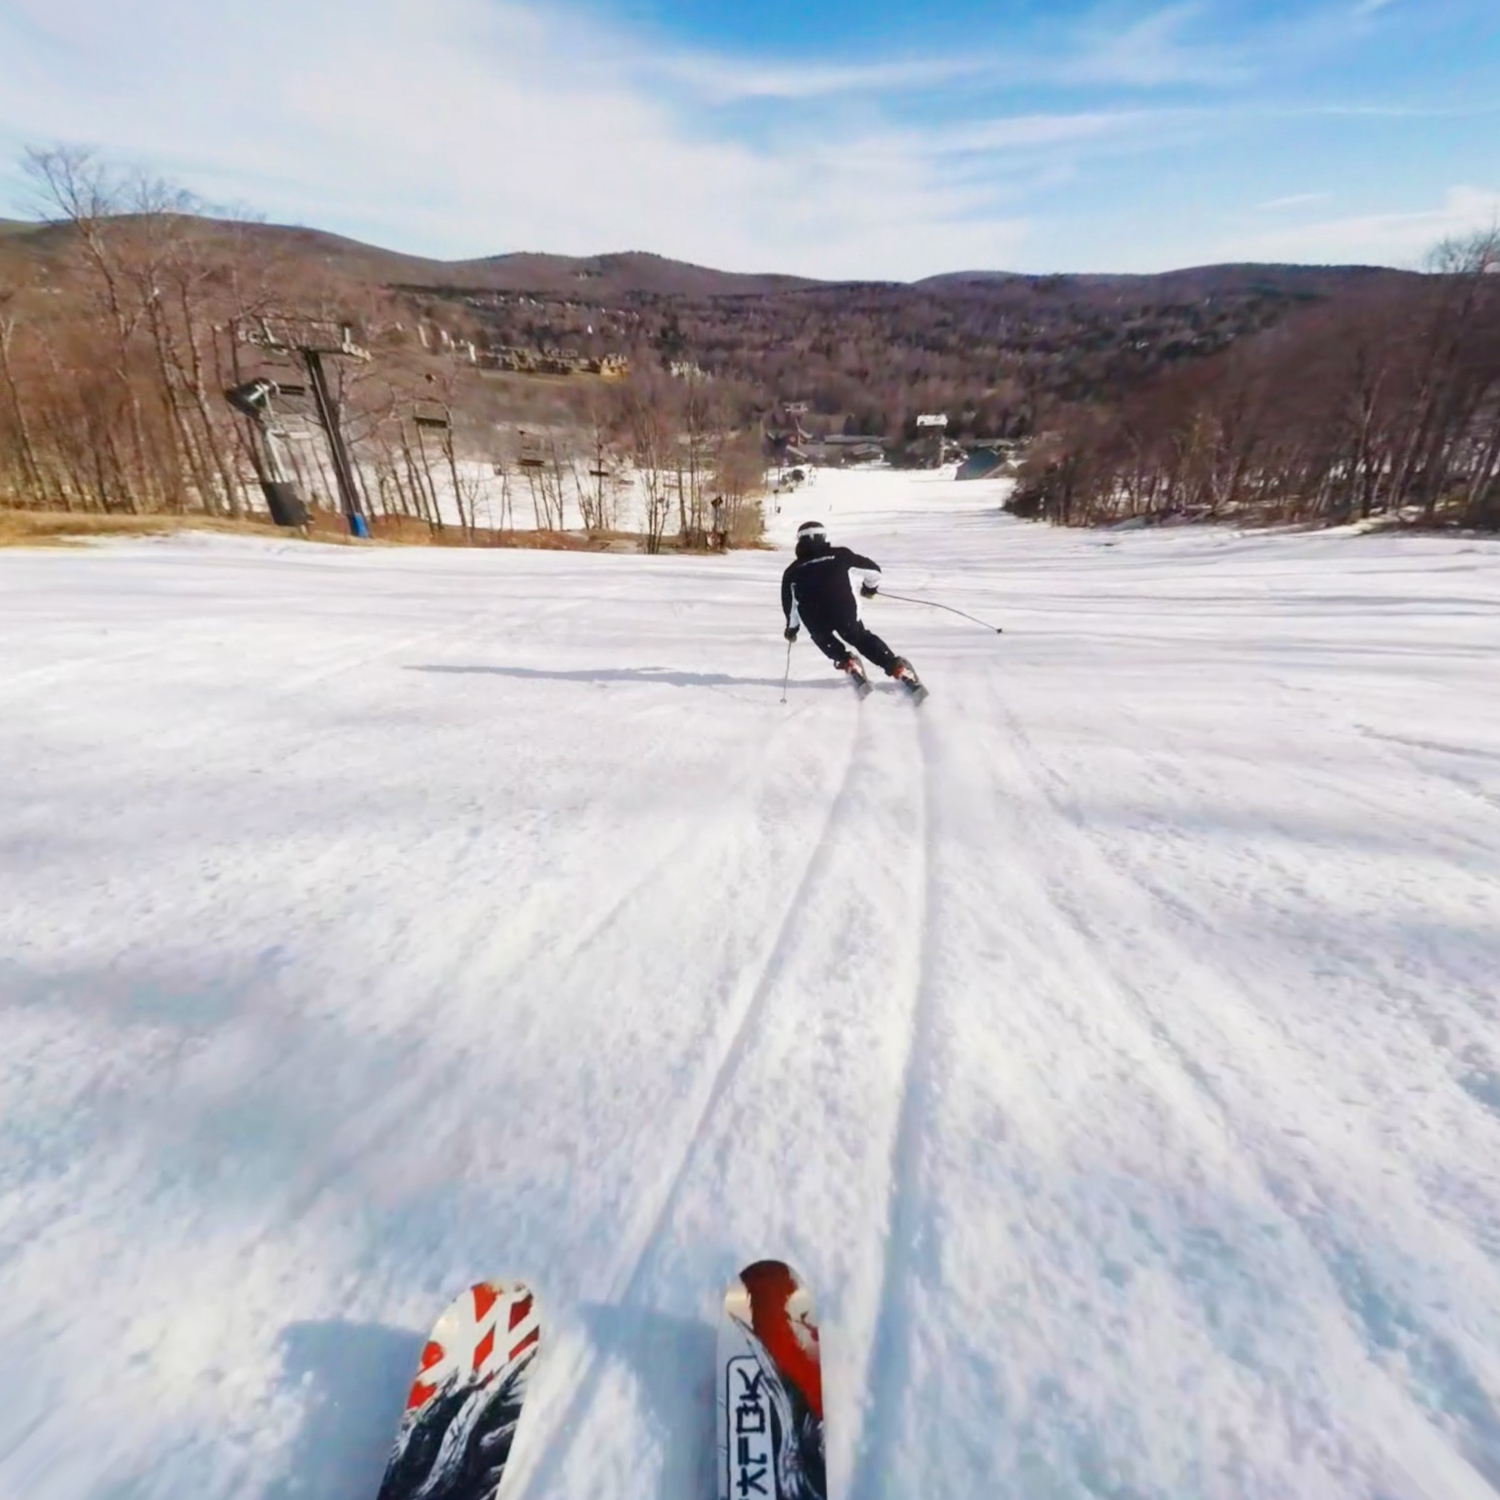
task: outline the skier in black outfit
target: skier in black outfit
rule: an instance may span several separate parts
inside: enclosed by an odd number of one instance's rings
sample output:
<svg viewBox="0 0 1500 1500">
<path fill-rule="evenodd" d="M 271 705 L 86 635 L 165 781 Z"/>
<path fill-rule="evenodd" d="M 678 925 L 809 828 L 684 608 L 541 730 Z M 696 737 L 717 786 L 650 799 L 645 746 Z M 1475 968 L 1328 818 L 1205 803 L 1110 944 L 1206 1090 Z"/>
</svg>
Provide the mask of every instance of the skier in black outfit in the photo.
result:
<svg viewBox="0 0 1500 1500">
<path fill-rule="evenodd" d="M 849 575 L 851 569 L 864 570 L 861 595 L 873 598 L 878 588 L 879 564 L 846 547 L 833 547 L 821 522 L 806 522 L 797 529 L 796 560 L 784 570 L 781 587 L 781 603 L 786 622 L 785 639 L 794 642 L 803 623 L 815 645 L 839 667 L 861 683 L 865 678 L 862 666 L 850 647 L 863 652 L 889 675 L 917 690 L 921 687 L 914 669 L 860 621 Z"/>
</svg>

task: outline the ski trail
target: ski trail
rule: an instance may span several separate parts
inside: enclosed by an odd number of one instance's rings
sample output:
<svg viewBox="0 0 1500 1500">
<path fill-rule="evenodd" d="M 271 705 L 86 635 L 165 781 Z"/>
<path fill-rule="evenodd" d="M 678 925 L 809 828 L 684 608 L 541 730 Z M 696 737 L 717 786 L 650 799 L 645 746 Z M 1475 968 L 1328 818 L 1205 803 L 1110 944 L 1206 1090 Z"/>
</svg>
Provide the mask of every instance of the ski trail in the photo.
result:
<svg viewBox="0 0 1500 1500">
<path fill-rule="evenodd" d="M 341 1123 L 325 1155 L 293 1184 L 283 1214 L 292 1221 L 309 1212 L 323 1193 L 368 1162 L 377 1165 L 382 1153 L 423 1114 L 426 1100 L 450 1094 L 465 1080 L 469 1060 L 457 1053 L 428 1059 L 416 1037 L 410 1067 L 353 1119 Z M 578 979 L 591 964 L 593 950 L 636 904 L 648 899 L 662 875 L 690 849 L 701 844 L 701 832 L 691 826 L 678 828 L 658 842 L 626 880 L 615 884 L 570 943 L 563 963 L 555 968 L 552 981 L 560 987 Z M 496 992 L 536 978 L 535 969 L 547 946 L 555 942 L 554 923 L 538 917 L 532 924 L 533 943 L 519 948 L 511 941 L 500 956 L 490 952 L 496 942 L 493 918 L 483 911 L 452 933 L 445 968 L 450 977 L 483 972 Z M 756 801 L 774 770 L 767 760 L 768 750 L 787 734 L 793 715 L 780 717 L 767 737 L 740 755 L 728 768 L 728 783 L 744 787 L 747 801 Z M 431 1149 L 440 1149 L 443 1137 L 429 1139 Z M 265 1045 L 268 1058 L 275 1048 Z"/>
<path fill-rule="evenodd" d="M 891 1164 L 924 957 L 925 901 L 921 877 L 926 837 L 918 721 L 895 691 L 882 691 L 865 709 L 870 726 L 848 815 L 802 900 L 802 916 L 786 944 L 752 1045 L 717 1106 L 677 1214 L 641 1290 L 648 1300 L 673 1302 L 681 1285 L 722 1284 L 752 1255 L 776 1254 L 796 1265 L 813 1284 L 829 1338 L 824 1351 L 824 1388 L 831 1413 L 857 1412 L 870 1358 L 869 1339 L 879 1312 L 883 1233 L 889 1216 Z M 834 1417 L 828 1432 L 828 1473 L 835 1492 L 841 1492 L 854 1465 L 858 1421 Z M 834 1234 L 816 1231 L 818 1223 L 840 1226 Z"/>
<path fill-rule="evenodd" d="M 1011 728 L 991 746 L 988 761 L 1007 789 L 1011 828 L 1002 842 L 1032 875 L 1033 897 L 1007 900 L 1012 928 L 1054 952 L 1042 993 L 1063 984 L 1089 1003 L 1087 1012 L 1058 1012 L 1054 1025 L 1076 1031 L 1073 1050 L 1102 1079 L 1128 1064 L 1131 1082 L 1110 1111 L 1111 1130 L 1128 1144 L 1134 1112 L 1181 1165 L 1165 1168 L 1164 1183 L 1211 1174 L 1217 1206 L 1202 1196 L 1183 1225 L 1142 1191 L 1139 1211 L 1161 1221 L 1127 1258 L 1125 1247 L 1149 1222 L 1099 1237 L 1109 1220 L 1103 1182 L 1069 1233 L 1072 1261 L 1093 1238 L 1110 1276 L 1140 1279 L 1178 1236 L 1202 1242 L 1174 1277 L 1183 1311 L 1233 1342 L 1242 1381 L 1278 1394 L 1294 1434 L 1266 1423 L 1261 1461 L 1269 1471 L 1312 1468 L 1300 1481 L 1313 1487 L 1360 1473 L 1391 1495 L 1477 1496 L 1475 1471 L 1414 1411 L 1409 1390 L 1384 1367 L 1368 1338 L 1383 1317 L 1378 1289 L 1361 1318 L 1350 1318 L 1342 1288 L 1357 1284 L 1363 1257 L 1341 1268 L 1309 1243 L 1306 1227 L 1319 1225 L 1338 1200 L 1336 1185 L 1298 1185 L 1295 1193 L 1312 1192 L 1299 1224 L 1281 1184 L 1265 1175 L 1266 1144 L 1245 1133 L 1277 1098 L 1273 1075 L 1236 1080 L 1241 1057 L 1273 1056 L 1279 1068 L 1308 1066 L 1293 1052 L 1256 1046 L 1254 1017 L 1225 976 L 1169 941 L 1160 923 L 1098 859 L 1087 838 L 1038 788 L 1020 718 L 1000 707 Z M 1043 1457 L 1056 1477 L 1101 1463 L 1082 1412 L 1068 1409 L 1091 1398 L 1087 1376 L 1060 1371 L 1043 1407 L 1047 1426 L 1036 1429 L 1035 1392 L 1012 1391 L 1014 1434 L 1018 1462 L 1030 1467 Z M 1455 1337 L 1418 1356 L 1448 1382 L 1449 1416 L 1469 1424 L 1468 1457 L 1485 1465 L 1492 1417 L 1457 1352 L 1463 1338 Z M 1198 1045 L 1184 1046 L 1162 1008 L 1168 993 L 1190 1002 L 1171 1011 L 1178 1021 L 1193 1014 L 1190 997 L 1206 988 L 1236 1000 L 1216 1005 L 1212 1030 L 1197 1027 Z M 943 1337 L 926 1327 L 923 1341 L 944 1349 L 923 1367 L 930 1373 L 963 1366 L 980 1353 L 958 1324 Z M 1194 1405 L 1177 1412 L 1196 1463 L 1226 1462 Z M 1158 1419 L 1159 1385 L 1139 1397 L 1142 1419 Z M 1299 1153 L 1293 1130 L 1274 1141 L 1288 1167 Z M 1299 1430 L 1311 1421 L 1319 1432 L 1315 1449 L 1298 1453 Z M 1203 1039 L 1221 1032 L 1222 1061 L 1204 1054 Z M 946 1195 L 940 1186 L 927 1214 L 941 1226 Z M 922 1293 L 931 1300 L 955 1272 L 946 1268 Z M 1281 1285 L 1298 1289 L 1302 1305 L 1281 1307 Z M 1353 1428 L 1329 1417 L 1336 1409 L 1357 1415 Z M 1236 1397 L 1224 1389 L 1214 1405 L 1233 1410 Z M 1166 1358 L 1168 1321 L 1153 1335 Z M 1046 1361 L 1064 1367 L 1071 1361 L 1054 1349 Z M 1467 1272 L 1450 1272 L 1463 1285 L 1478 1267 L 1471 1261 Z M 1263 1264 L 1240 1259 L 1255 1244 Z M 1168 1455 L 1156 1453 L 1149 1466 L 1161 1472 Z M 921 1444 L 907 1410 L 908 1442 Z M 1024 1331 L 998 1325 L 996 1340 Z M 1293 1113 L 1299 1089 L 1280 1101 Z M 987 1399 L 1003 1405 L 1004 1383 Z M 903 1451 L 908 1475 L 921 1471 Z M 1296 1121 L 1316 1138 L 1313 1120 Z M 1034 1265 L 1030 1275 L 1059 1275 Z M 1002 1277 L 990 1295 L 1004 1296 Z M 929 1462 L 952 1462 L 934 1451 Z"/>
<path fill-rule="evenodd" d="M 111 652 L 79 657 L 58 663 L 45 663 L 6 673 L 0 680 L 0 692 L 13 693 L 19 698 L 39 688 L 51 689 L 65 684 L 69 678 L 100 672 L 112 674 L 158 656 L 159 648 L 155 646 L 128 647 Z"/>
<path fill-rule="evenodd" d="M 1158 1022 L 1119 970 L 1167 982 L 1156 926 L 1127 903 L 1122 917 L 1139 941 L 1127 958 L 1077 914 L 1116 911 L 1122 895 L 1102 870 L 1079 864 L 1074 840 L 1034 782 L 1023 744 L 999 710 L 970 734 L 928 744 L 934 859 L 928 872 L 929 960 L 902 1118 L 869 1418 L 853 1486 L 853 1500 L 932 1494 L 1130 1493 L 1140 1467 L 1162 1479 L 1142 1495 L 1234 1491 L 1233 1442 L 1220 1424 L 1246 1401 L 1265 1403 L 1262 1466 L 1291 1493 L 1315 1495 L 1335 1476 L 1364 1475 L 1384 1494 L 1416 1497 L 1418 1473 L 1453 1498 L 1476 1496 L 1474 1470 L 1412 1410 L 1407 1393 L 1373 1365 L 1329 1287 L 1326 1267 L 1288 1223 L 1231 1118 L 1203 1092 L 1192 1059 L 1164 1046 Z M 937 1411 L 968 1410 L 974 1442 L 949 1444 Z M 1182 1371 L 1213 1370 L 1212 1384 L 1184 1399 Z M 1154 1450 L 1140 1454 L 1126 1418 L 1133 1406 Z M 1480 1398 L 1460 1380 L 1452 1395 L 1482 1419 Z M 1360 1417 L 1354 1428 L 1330 1419 L 1340 1395 Z M 1319 1294 L 1308 1308 L 1287 1300 L 1283 1286 Z M 1205 1365 L 1205 1340 L 1234 1361 Z M 1110 1128 L 1100 1139 L 1087 1123 L 1097 1107 Z M 1144 1324 L 1132 1314 L 1137 1299 L 1154 1309 Z"/>
<path fill-rule="evenodd" d="M 630 1301 L 644 1266 L 669 1217 L 704 1134 L 705 1127 L 739 1065 L 781 967 L 795 941 L 797 926 L 804 917 L 808 895 L 820 880 L 856 789 L 861 746 L 868 740 L 865 716 L 860 714 L 839 787 L 797 885 L 782 909 L 773 940 L 755 966 L 755 979 L 742 986 L 743 1001 L 731 1011 L 727 1042 L 718 1051 L 718 1060 L 699 1102 L 689 1113 L 692 1120 L 681 1155 L 660 1197 L 638 1252 L 632 1255 L 629 1276 L 610 1293 L 615 1300 Z"/>
<path fill-rule="evenodd" d="M 657 839 L 633 866 L 627 879 L 612 883 L 607 892 L 595 898 L 585 922 L 571 937 L 563 963 L 555 967 L 549 979 L 555 985 L 585 976 L 595 950 L 632 909 L 647 902 L 666 873 L 674 868 L 685 854 L 702 849 L 702 832 L 689 824 L 675 825 L 666 837 Z M 769 733 L 729 764 L 725 783 L 741 788 L 746 803 L 756 803 L 777 771 L 768 753 L 789 735 L 798 711 L 782 716 Z M 496 987 L 534 977 L 530 973 L 556 938 L 551 924 L 539 918 L 533 922 L 532 942 L 520 948 L 512 944 L 502 960 L 486 965 Z M 848 778 L 850 760 L 840 778 Z"/>
<path fill-rule="evenodd" d="M 913 873 L 925 844 L 917 731 L 902 706 L 873 703 L 861 712 L 862 729 L 838 809 L 805 872 L 774 945 L 759 968 L 753 1005 L 713 1081 L 712 1093 L 633 1265 L 618 1279 L 610 1304 L 642 1331 L 708 1305 L 692 1289 L 717 1288 L 754 1255 L 782 1254 L 810 1275 L 828 1326 L 840 1319 L 851 1331 L 829 1342 L 824 1385 L 833 1408 L 854 1407 L 869 1355 L 864 1337 L 879 1299 L 881 1229 L 889 1211 L 891 1158 L 921 967 L 922 895 Z M 618 1357 L 590 1348 L 568 1364 L 567 1443 L 554 1443 L 529 1484 L 546 1494 L 573 1493 L 581 1454 L 638 1484 L 644 1474 L 659 1472 L 664 1495 L 697 1493 L 709 1480 L 711 1455 L 699 1448 L 713 1430 L 709 1367 L 692 1339 L 663 1349 L 661 1366 L 632 1375 Z M 691 1442 L 651 1443 L 640 1387 L 643 1380 L 678 1413 L 697 1414 Z M 836 1420 L 830 1431 L 829 1466 L 834 1485 L 852 1468 L 855 1424 Z M 832 1239 L 808 1231 L 819 1215 L 832 1212 L 839 1222 L 869 1228 Z"/>
<path fill-rule="evenodd" d="M 1234 868 L 1234 885 L 1226 892 L 1203 883 L 1210 869 L 1200 864 L 1192 890 L 1182 890 L 1178 860 L 1166 858 L 1145 839 L 1122 840 L 1110 827 L 1092 827 L 1073 799 L 1061 771 L 1036 753 L 1023 725 L 1012 720 L 1012 734 L 1027 749 L 1038 786 L 1084 851 L 1128 886 L 1120 898 L 1138 909 L 1144 896 L 1150 921 L 1161 929 L 1185 930 L 1205 946 L 1220 937 L 1226 893 L 1237 907 L 1251 900 L 1265 905 L 1259 922 L 1285 924 L 1290 904 L 1280 892 L 1303 890 L 1326 901 L 1316 862 L 1331 862 L 1321 847 L 1303 855 L 1281 831 L 1274 803 L 1245 840 L 1247 858 Z M 1418 1027 L 1425 1041 L 1450 1060 L 1449 1070 L 1461 1088 L 1469 1077 L 1481 1087 L 1500 1065 L 1494 1053 L 1494 1023 L 1500 1019 L 1489 971 L 1457 950 L 1450 958 L 1443 944 L 1424 943 L 1415 931 L 1397 964 L 1370 953 L 1360 934 L 1327 920 L 1318 933 L 1318 962 L 1333 976 L 1358 986 L 1363 1005 L 1374 1004 L 1404 1028 Z M 1499 874 L 1495 840 L 1463 834 L 1477 819 L 1446 793 L 1456 789 L 1447 777 L 1379 748 L 1379 761 L 1395 772 L 1391 785 L 1408 784 L 1406 772 L 1415 768 L 1442 795 L 1441 803 L 1425 786 L 1411 799 L 1426 817 L 1424 854 L 1475 894 L 1448 919 L 1494 932 L 1499 913 L 1492 876 Z M 1331 821 L 1341 817 L 1346 806 L 1360 815 L 1347 821 L 1357 829 L 1373 821 L 1380 802 L 1335 779 L 1294 766 L 1278 775 L 1278 790 L 1290 798 L 1309 779 L 1318 789 L 1318 806 Z M 1190 806 L 1210 793 L 1204 776 L 1170 737 L 1157 736 L 1158 746 L 1132 772 L 1133 780 L 1162 779 L 1157 762 L 1167 765 L 1173 790 Z M 1231 983 L 1242 1008 L 1276 1014 L 1301 1028 L 1307 1019 L 1285 1012 L 1261 975 L 1268 953 L 1246 962 Z M 1370 1045 L 1362 1027 L 1336 1007 L 1328 1023 L 1345 1020 L 1340 1047 Z M 1423 900 L 1425 883 L 1412 879 L 1411 905 Z M 1342 884 L 1352 886 L 1363 872 L 1352 864 Z M 1372 1101 L 1378 1115 L 1390 1101 Z"/>
<path fill-rule="evenodd" d="M 1456 789 L 1480 802 L 1491 812 L 1500 812 L 1500 791 L 1492 790 L 1476 776 L 1466 771 L 1437 767 L 1430 763 L 1433 758 L 1463 763 L 1477 761 L 1487 766 L 1500 759 L 1491 752 L 1393 736 L 1357 724 L 1354 729 L 1364 738 L 1381 746 L 1404 766 L 1424 776 Z M 1491 840 L 1485 847 L 1493 849 L 1495 840 Z M 1389 747 L 1399 747 L 1394 753 Z"/>
<path fill-rule="evenodd" d="M 932 972 L 933 928 L 937 920 L 934 877 L 938 856 L 932 812 L 934 802 L 931 703 L 920 708 L 917 730 L 921 756 L 921 871 L 922 907 L 919 916 L 920 947 L 896 1126 L 890 1156 L 890 1187 L 876 1316 L 862 1381 L 865 1395 L 849 1495 L 855 1500 L 879 1494 L 882 1477 L 890 1472 L 900 1407 L 910 1382 L 913 1316 L 912 1273 L 924 1247 L 920 1189 L 931 1090 L 934 1086 L 936 1003 Z"/>
<path fill-rule="evenodd" d="M 669 1173 L 658 1181 L 649 1217 L 628 1236 L 626 1253 L 601 1290 L 603 1300 L 618 1305 L 632 1303 L 655 1248 L 671 1215 L 714 1110 L 739 1065 L 760 1012 L 772 990 L 779 962 L 790 947 L 808 891 L 816 885 L 854 793 L 860 750 L 867 734 L 865 715 L 858 713 L 838 785 L 794 890 L 782 906 L 772 938 L 752 967 L 753 978 L 741 982 L 739 1002 L 729 1006 L 710 1068 L 700 1071 L 697 1095 L 683 1112 L 688 1125 L 678 1136 L 683 1142 Z M 561 1439 L 593 1401 L 604 1369 L 598 1352 L 584 1345 L 563 1370 L 555 1359 L 543 1373 L 545 1384 L 532 1398 L 556 1390 L 564 1379 L 569 1393 L 541 1419 L 532 1422 L 525 1443 L 518 1441 L 508 1472 L 513 1492 L 519 1496 L 548 1490 L 564 1470 L 572 1445 Z"/>
<path fill-rule="evenodd" d="M 1337 1170 L 1310 1152 L 1314 1123 L 1298 1102 L 1316 1094 L 1315 1064 L 1307 1048 L 1289 1050 L 1268 1019 L 1254 982 L 1210 966 L 1171 932 L 1184 921 L 1184 909 L 1071 818 L 1046 780 L 1038 786 L 1058 816 L 1062 859 L 1050 889 L 1059 912 L 1124 1002 L 1132 1006 L 1165 1057 L 1196 1089 L 1221 1130 L 1318 1265 L 1313 1274 L 1346 1311 L 1342 1353 L 1357 1370 L 1347 1383 L 1366 1392 L 1356 1405 L 1393 1408 L 1414 1395 L 1453 1434 L 1466 1461 L 1490 1483 L 1500 1487 L 1500 1361 L 1494 1354 L 1500 1326 L 1476 1334 L 1471 1313 L 1452 1307 L 1442 1287 L 1451 1282 L 1500 1294 L 1500 1257 L 1484 1245 L 1481 1226 L 1431 1216 L 1418 1175 L 1389 1158 L 1383 1174 L 1396 1222 L 1421 1227 L 1397 1253 L 1371 1251 L 1390 1230 L 1348 1221 Z M 1480 1163 L 1500 1156 L 1500 1130 L 1487 1127 L 1482 1100 L 1464 1102 L 1456 1091 L 1448 1108 L 1451 1131 L 1472 1138 L 1454 1157 L 1472 1162 L 1478 1191 L 1485 1175 Z M 1294 1082 L 1264 1125 L 1245 1094 L 1269 1089 L 1250 1074 L 1257 1058 L 1275 1057 L 1278 1083 Z M 1168 1000 L 1170 991 L 1212 989 L 1221 997 L 1212 1033 Z M 1130 929 L 1131 961 L 1111 960 L 1103 946 L 1111 925 Z M 1169 991 L 1153 993 L 1131 977 L 1139 971 L 1173 976 Z M 1442 1456 L 1429 1450 L 1427 1460 L 1464 1494 L 1463 1479 Z M 1011 711 L 1004 708 L 1017 745 L 1031 749 L 1026 732 Z M 1186 923 L 1206 939 L 1213 929 L 1201 916 Z M 1397 1367 L 1386 1355 L 1400 1349 L 1405 1368 Z M 1386 1113 L 1376 1105 L 1365 1119 Z M 1351 1119 L 1349 1130 L 1370 1128 Z"/>
</svg>

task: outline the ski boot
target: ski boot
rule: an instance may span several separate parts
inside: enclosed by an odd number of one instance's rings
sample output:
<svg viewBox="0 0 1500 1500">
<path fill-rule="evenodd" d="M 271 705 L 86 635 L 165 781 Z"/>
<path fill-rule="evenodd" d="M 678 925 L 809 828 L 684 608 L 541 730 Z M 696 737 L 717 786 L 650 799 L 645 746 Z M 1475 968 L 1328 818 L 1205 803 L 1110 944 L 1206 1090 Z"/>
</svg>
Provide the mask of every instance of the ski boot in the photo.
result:
<svg viewBox="0 0 1500 1500">
<path fill-rule="evenodd" d="M 874 689 L 859 658 L 849 654 L 837 663 L 838 668 L 846 674 L 861 699 L 866 698 Z"/>
<path fill-rule="evenodd" d="M 914 702 L 921 703 L 928 695 L 928 691 L 921 682 L 912 665 L 905 658 L 897 657 L 895 663 L 888 671 L 888 675 L 900 682 L 908 691 Z"/>
</svg>

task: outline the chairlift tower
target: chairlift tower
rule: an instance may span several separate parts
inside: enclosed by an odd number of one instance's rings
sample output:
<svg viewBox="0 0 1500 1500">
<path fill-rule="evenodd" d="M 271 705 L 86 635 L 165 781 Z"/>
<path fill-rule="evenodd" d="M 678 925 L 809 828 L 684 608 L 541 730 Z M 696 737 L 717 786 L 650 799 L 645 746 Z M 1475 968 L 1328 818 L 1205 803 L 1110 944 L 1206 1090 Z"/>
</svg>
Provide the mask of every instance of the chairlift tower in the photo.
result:
<svg viewBox="0 0 1500 1500">
<path fill-rule="evenodd" d="M 343 432 L 338 404 L 323 362 L 325 357 L 346 358 L 369 361 L 369 352 L 354 343 L 350 325 L 321 319 L 263 316 L 237 321 L 236 336 L 244 342 L 275 352 L 294 354 L 304 366 L 320 424 L 326 435 L 342 506 L 351 536 L 369 537 L 369 526 L 361 505 L 358 483 Z"/>
</svg>

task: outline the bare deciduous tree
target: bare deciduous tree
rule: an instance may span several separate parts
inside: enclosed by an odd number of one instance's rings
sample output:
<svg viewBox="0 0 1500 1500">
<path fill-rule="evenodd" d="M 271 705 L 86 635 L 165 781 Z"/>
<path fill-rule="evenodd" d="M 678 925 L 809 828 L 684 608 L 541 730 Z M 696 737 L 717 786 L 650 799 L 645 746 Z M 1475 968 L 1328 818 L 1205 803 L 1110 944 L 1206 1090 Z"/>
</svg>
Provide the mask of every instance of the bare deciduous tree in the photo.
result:
<svg viewBox="0 0 1500 1500">
<path fill-rule="evenodd" d="M 1489 232 L 1439 248 L 1430 275 L 1319 309 L 1203 363 L 1168 373 L 1107 408 L 1071 406 L 1054 411 L 1026 460 L 1013 508 L 1067 524 L 1176 517 L 1336 522 L 1394 512 L 1407 519 L 1500 529 L 1500 234 Z"/>
</svg>

